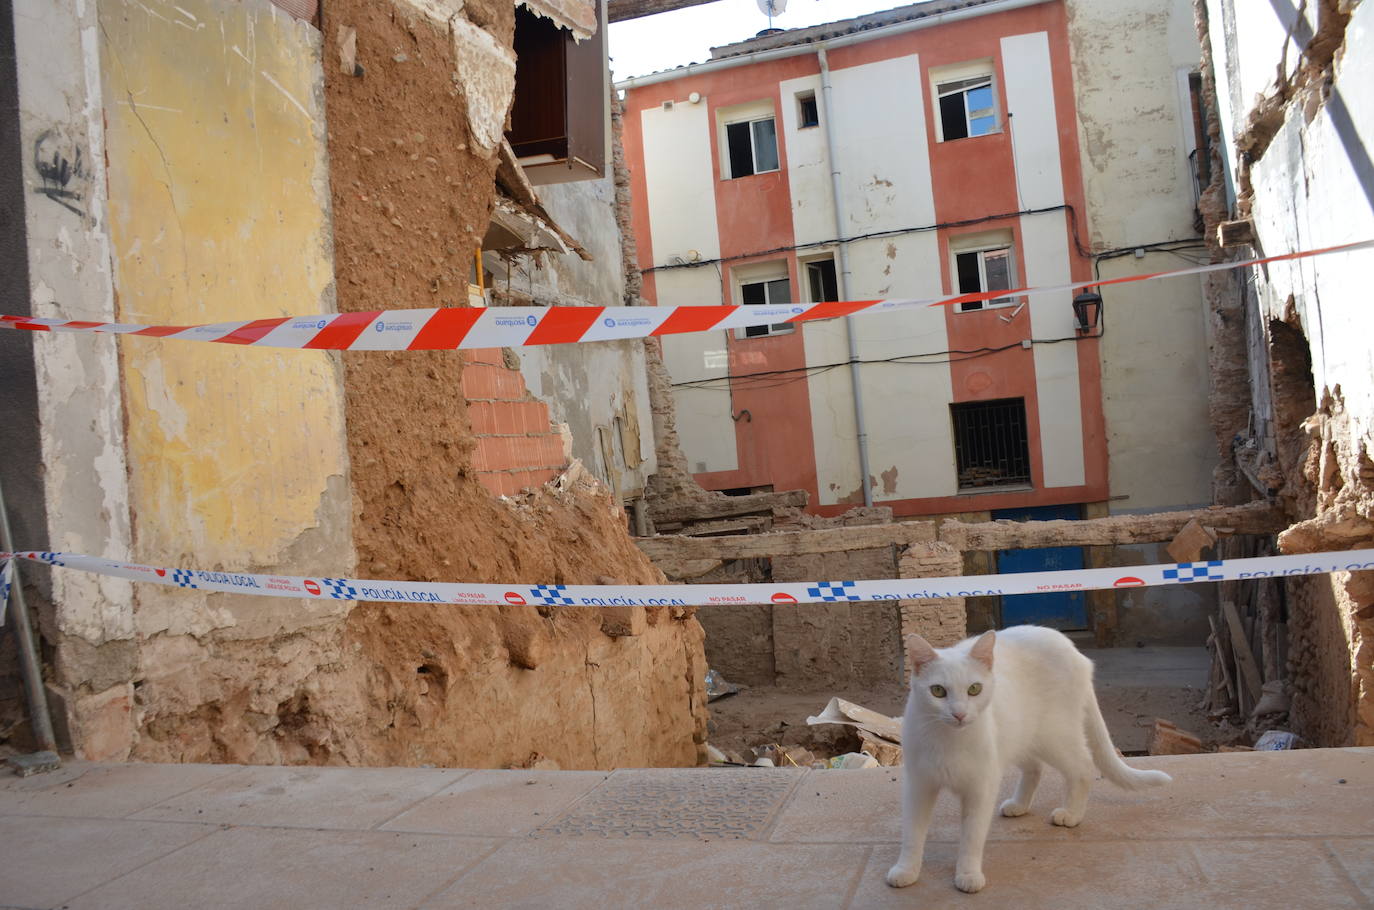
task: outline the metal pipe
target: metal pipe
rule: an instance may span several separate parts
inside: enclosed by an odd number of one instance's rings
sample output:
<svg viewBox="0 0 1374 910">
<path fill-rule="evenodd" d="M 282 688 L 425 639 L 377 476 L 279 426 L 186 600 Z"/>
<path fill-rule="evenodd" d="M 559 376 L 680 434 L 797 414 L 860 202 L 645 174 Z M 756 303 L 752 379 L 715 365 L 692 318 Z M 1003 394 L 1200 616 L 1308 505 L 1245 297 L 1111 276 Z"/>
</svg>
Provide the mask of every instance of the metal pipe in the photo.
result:
<svg viewBox="0 0 1374 910">
<path fill-rule="evenodd" d="M 20 667 L 28 702 L 31 727 L 40 750 L 56 752 L 57 748 L 52 723 L 47 704 L 37 650 L 24 597 L 17 558 L 13 566 L 11 594 L 14 609 L 9 610 L 19 647 Z M 14 546 L 2 491 L 0 491 L 0 549 L 13 553 Z"/>
<path fill-rule="evenodd" d="M 831 113 L 834 109 L 832 102 L 832 87 L 826 49 L 823 44 L 816 52 L 818 57 L 822 90 L 820 117 L 824 127 L 827 160 L 830 166 L 835 235 L 839 240 L 837 244 L 837 286 L 839 300 L 850 300 L 849 285 L 850 271 L 846 238 L 841 175 L 835 152 L 836 147 Z M 860 370 L 858 343 L 852 316 L 846 316 L 845 321 L 856 428 L 861 487 L 865 507 L 873 506 L 869 452 Z"/>
</svg>

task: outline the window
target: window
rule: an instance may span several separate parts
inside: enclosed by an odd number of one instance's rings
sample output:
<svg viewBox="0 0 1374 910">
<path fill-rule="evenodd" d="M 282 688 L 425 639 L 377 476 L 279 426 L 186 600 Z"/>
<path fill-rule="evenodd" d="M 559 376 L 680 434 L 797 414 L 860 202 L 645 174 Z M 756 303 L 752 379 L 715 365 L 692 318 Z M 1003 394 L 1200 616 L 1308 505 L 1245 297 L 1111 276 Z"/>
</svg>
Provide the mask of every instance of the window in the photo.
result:
<svg viewBox="0 0 1374 910">
<path fill-rule="evenodd" d="M 819 126 L 819 117 L 817 101 L 814 92 L 808 92 L 797 95 L 798 107 L 798 128 L 807 128 Z"/>
<path fill-rule="evenodd" d="M 975 293 L 1009 289 L 1013 287 L 1013 273 L 1010 247 L 956 251 L 954 257 L 958 294 Z M 989 300 L 964 302 L 958 305 L 958 312 L 978 311 L 985 308 L 1011 305 L 1016 302 L 1016 298 L 1009 296 L 993 298 Z"/>
<path fill-rule="evenodd" d="M 839 300 L 834 258 L 828 258 L 804 263 L 807 286 L 809 293 L 809 302 L 826 302 Z"/>
<path fill-rule="evenodd" d="M 792 303 L 789 278 L 784 278 L 740 284 L 742 305 L 780 305 Z M 738 337 L 749 338 L 792 332 L 795 324 L 788 322 L 768 325 L 751 326 L 741 329 Z"/>
<path fill-rule="evenodd" d="M 1024 399 L 1017 398 L 950 405 L 954 428 L 958 486 L 960 491 L 975 490 L 991 487 L 1028 485 L 1031 480 Z"/>
<path fill-rule="evenodd" d="M 990 75 L 980 75 L 975 77 L 940 83 L 936 85 L 942 141 L 947 141 L 990 134 L 998 130 L 998 122 L 993 100 L 992 79 Z"/>
<path fill-rule="evenodd" d="M 729 162 L 730 178 L 738 178 L 779 169 L 779 162 L 774 117 L 726 124 L 726 137 Z"/>
</svg>

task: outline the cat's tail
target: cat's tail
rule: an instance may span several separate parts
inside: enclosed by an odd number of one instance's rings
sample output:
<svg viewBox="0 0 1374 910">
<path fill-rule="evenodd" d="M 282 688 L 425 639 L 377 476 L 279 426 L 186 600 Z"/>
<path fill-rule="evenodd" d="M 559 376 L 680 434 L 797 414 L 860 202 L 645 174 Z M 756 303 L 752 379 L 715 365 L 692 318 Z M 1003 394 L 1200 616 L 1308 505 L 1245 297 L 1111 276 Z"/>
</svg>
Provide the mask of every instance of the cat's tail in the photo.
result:
<svg viewBox="0 0 1374 910">
<path fill-rule="evenodd" d="M 1125 763 L 1117 752 L 1111 740 L 1108 728 L 1095 698 L 1090 696 L 1087 700 L 1085 723 L 1088 743 L 1096 766 L 1106 779 L 1123 789 L 1136 790 L 1162 785 L 1171 781 L 1172 777 L 1163 771 L 1135 769 Z"/>
</svg>

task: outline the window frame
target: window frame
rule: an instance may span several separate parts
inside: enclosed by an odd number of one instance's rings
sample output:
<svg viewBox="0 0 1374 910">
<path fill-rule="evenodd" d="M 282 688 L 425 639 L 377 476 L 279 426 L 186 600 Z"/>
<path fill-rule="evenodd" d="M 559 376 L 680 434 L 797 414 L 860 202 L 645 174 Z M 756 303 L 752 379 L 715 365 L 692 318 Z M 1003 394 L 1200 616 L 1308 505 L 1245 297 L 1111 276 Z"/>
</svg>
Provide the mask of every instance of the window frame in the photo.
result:
<svg viewBox="0 0 1374 910">
<path fill-rule="evenodd" d="M 793 291 L 792 277 L 785 263 L 770 263 L 762 267 L 746 268 L 743 274 L 735 274 L 733 278 L 736 305 L 753 305 L 776 306 L 791 305 L 795 303 Z M 791 322 L 770 323 L 765 326 L 741 327 L 734 329 L 736 340 L 755 339 L 790 334 L 796 331 L 795 323 Z M 745 287 L 763 286 L 764 299 L 762 303 L 745 304 Z M 786 283 L 788 300 L 784 301 L 771 300 L 775 286 L 780 283 Z"/>
<path fill-rule="evenodd" d="M 798 130 L 815 128 L 820 125 L 819 104 L 815 90 L 808 90 L 796 94 L 797 110 L 797 126 Z M 806 122 L 806 114 L 808 106 L 808 102 L 814 116 L 814 122 Z"/>
<path fill-rule="evenodd" d="M 977 255 L 980 285 L 978 292 L 997 290 L 988 287 L 986 260 L 986 253 L 1005 252 L 1007 265 L 1007 291 L 1017 288 L 1017 262 L 1014 241 L 1009 238 L 1005 240 L 990 240 L 959 247 L 957 241 L 952 241 L 949 249 L 953 295 L 976 292 L 964 290 L 960 281 L 959 256 L 964 255 Z M 955 312 L 961 314 L 1018 306 L 1024 299 L 1023 295 L 1010 295 L 993 299 L 958 303 L 955 307 Z"/>
<path fill-rule="evenodd" d="M 1034 489 L 1034 468 L 1031 449 L 1029 416 L 1025 397 L 1011 397 L 983 401 L 953 402 L 949 404 L 956 476 L 957 494 L 971 494 L 1017 490 Z M 1020 467 L 1021 471 L 1005 480 L 982 483 L 965 483 L 960 475 L 983 468 L 988 461 L 996 459 L 996 455 L 980 459 L 966 447 L 961 448 L 961 442 L 981 431 L 986 435 L 1000 434 L 1000 439 L 988 440 L 990 450 L 1006 450 L 1011 467 Z M 1019 405 L 1019 427 L 1012 422 L 1000 429 L 992 428 L 988 419 L 982 421 L 989 426 L 981 427 L 976 424 L 980 411 L 994 416 L 998 408 L 1011 412 Z M 1008 442 L 1018 447 L 1016 452 L 1009 452 Z"/>
<path fill-rule="evenodd" d="M 760 174 L 773 173 L 781 170 L 780 146 L 778 141 L 777 120 L 775 113 L 770 112 L 765 116 L 756 116 L 729 120 L 722 123 L 724 138 L 724 162 L 727 173 L 724 179 L 739 179 Z M 731 139 L 731 127 L 736 127 L 748 124 L 749 153 L 752 170 L 748 173 L 736 174 L 734 164 L 735 155 Z M 773 134 L 773 152 L 774 166 L 770 168 L 760 169 L 756 125 L 764 122 L 772 123 Z"/>
<path fill-rule="evenodd" d="M 928 76 L 934 125 L 937 143 L 979 138 L 1002 133 L 1005 127 L 1005 118 L 1001 110 L 1000 97 L 996 66 L 992 57 L 929 69 Z M 989 110 L 993 119 L 993 128 L 975 135 L 971 131 L 972 119 L 968 104 L 967 93 L 983 86 L 968 86 L 943 92 L 941 87 L 970 82 L 975 80 L 985 80 L 990 92 Z M 944 119 L 941 107 L 941 99 L 956 93 L 963 94 L 963 110 L 966 135 L 952 138 L 946 137 Z"/>
</svg>

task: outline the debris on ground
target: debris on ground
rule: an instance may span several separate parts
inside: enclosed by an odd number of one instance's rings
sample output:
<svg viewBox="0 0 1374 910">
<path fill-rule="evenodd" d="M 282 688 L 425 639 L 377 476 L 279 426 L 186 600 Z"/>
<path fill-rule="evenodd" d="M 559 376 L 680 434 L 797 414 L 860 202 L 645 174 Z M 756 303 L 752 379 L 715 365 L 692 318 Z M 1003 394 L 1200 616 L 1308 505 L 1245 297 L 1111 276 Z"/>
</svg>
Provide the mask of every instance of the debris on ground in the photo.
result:
<svg viewBox="0 0 1374 910">
<path fill-rule="evenodd" d="M 1290 732 L 1279 730 L 1270 730 L 1261 735 L 1254 744 L 1254 751 L 1282 751 L 1297 748 L 1298 737 Z"/>
<path fill-rule="evenodd" d="M 1147 743 L 1147 754 L 1152 755 L 1172 755 L 1195 754 L 1203 751 L 1201 739 L 1195 735 L 1182 730 L 1168 720 L 1156 718 Z"/>
<path fill-rule="evenodd" d="M 832 697 L 820 714 L 806 718 L 808 725 L 834 724 L 852 726 L 858 730 L 862 742 L 861 754 L 867 754 L 878 766 L 894 766 L 902 764 L 901 724 L 899 720 L 837 697 Z"/>
<path fill-rule="evenodd" d="M 727 681 L 719 672 L 713 669 L 708 669 L 705 676 L 705 685 L 708 703 L 736 694 L 746 687 Z"/>
</svg>

